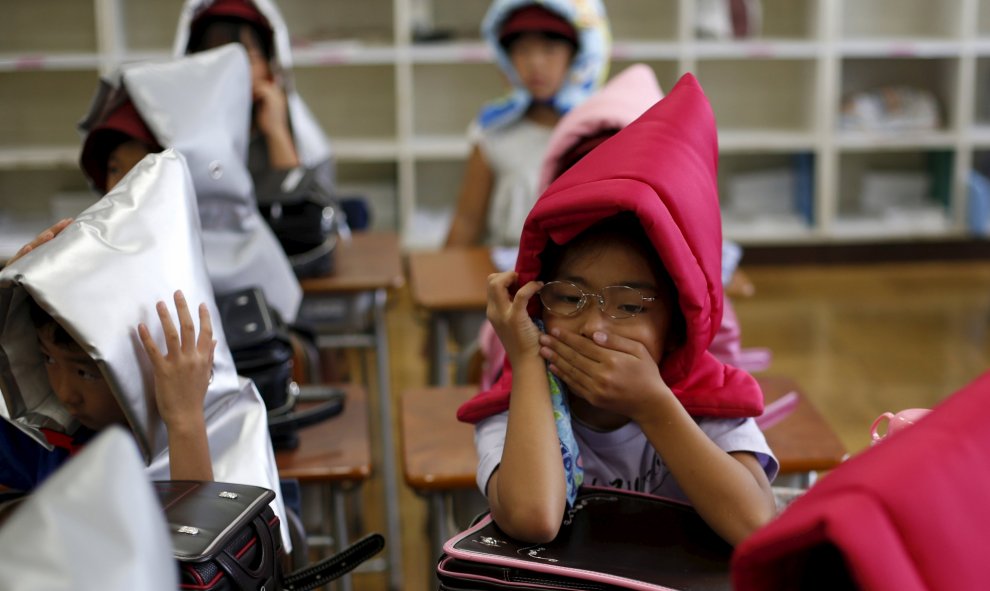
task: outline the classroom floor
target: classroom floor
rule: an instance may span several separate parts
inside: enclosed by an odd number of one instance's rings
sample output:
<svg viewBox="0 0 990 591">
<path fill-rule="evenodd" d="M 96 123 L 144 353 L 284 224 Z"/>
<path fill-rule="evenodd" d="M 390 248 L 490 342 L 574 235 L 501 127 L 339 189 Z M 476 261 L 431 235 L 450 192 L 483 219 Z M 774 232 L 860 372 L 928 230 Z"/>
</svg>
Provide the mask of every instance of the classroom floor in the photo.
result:
<svg viewBox="0 0 990 591">
<path fill-rule="evenodd" d="M 736 310 L 742 327 L 743 345 L 769 347 L 774 353 L 769 372 L 794 376 L 852 454 L 869 446 L 869 427 L 880 413 L 912 407 L 931 407 L 987 369 L 990 358 L 990 262 L 948 263 L 898 264 L 847 266 L 814 266 L 750 267 L 745 270 L 757 288 L 753 297 L 736 301 Z M 428 382 L 425 355 L 425 315 L 415 309 L 405 288 L 392 296 L 388 315 L 393 393 Z M 427 589 L 428 576 L 435 564 L 427 539 L 425 502 L 404 486 L 400 474 L 404 586 L 409 591 Z M 362 529 L 382 531 L 380 476 L 363 488 Z M 354 589 L 386 590 L 386 577 L 379 573 L 356 573 Z"/>
</svg>

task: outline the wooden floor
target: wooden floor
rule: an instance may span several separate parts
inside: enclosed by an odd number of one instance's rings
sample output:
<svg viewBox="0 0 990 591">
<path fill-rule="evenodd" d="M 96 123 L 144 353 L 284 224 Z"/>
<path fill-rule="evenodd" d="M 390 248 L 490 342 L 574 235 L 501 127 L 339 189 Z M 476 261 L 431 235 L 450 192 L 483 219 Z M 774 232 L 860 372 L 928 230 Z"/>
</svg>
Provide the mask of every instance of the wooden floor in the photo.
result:
<svg viewBox="0 0 990 591">
<path fill-rule="evenodd" d="M 769 347 L 774 352 L 770 372 L 793 376 L 853 454 L 869 445 L 869 425 L 881 412 L 912 407 L 931 407 L 987 369 L 990 358 L 990 262 L 968 262 L 820 267 L 753 267 L 745 269 L 757 288 L 754 297 L 734 302 L 742 326 L 743 345 Z M 393 296 L 388 314 L 393 393 L 428 382 L 424 355 L 425 317 L 413 307 L 406 289 Z M 427 575 L 435 566 L 427 543 L 424 501 L 403 486 L 401 500 L 404 588 L 413 591 L 426 589 Z M 381 478 L 375 478 L 363 491 L 362 529 L 384 531 L 379 499 Z M 385 576 L 375 573 L 358 573 L 354 581 L 356 589 L 386 589 Z"/>
</svg>

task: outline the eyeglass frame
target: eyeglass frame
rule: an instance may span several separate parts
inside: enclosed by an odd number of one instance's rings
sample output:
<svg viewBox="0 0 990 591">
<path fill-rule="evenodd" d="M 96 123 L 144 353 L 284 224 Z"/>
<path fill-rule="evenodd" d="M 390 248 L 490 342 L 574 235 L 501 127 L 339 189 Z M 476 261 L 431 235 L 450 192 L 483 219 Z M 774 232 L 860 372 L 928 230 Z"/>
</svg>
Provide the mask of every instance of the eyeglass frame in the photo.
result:
<svg viewBox="0 0 990 591">
<path fill-rule="evenodd" d="M 584 310 L 588 302 L 589 296 L 594 296 L 598 303 L 599 310 L 614 320 L 622 320 L 638 316 L 641 312 L 620 316 L 615 316 L 607 311 L 607 304 L 605 296 L 605 290 L 618 287 L 635 291 L 639 294 L 642 302 L 649 303 L 658 300 L 657 296 L 646 296 L 641 289 L 626 285 L 613 285 L 605 286 L 596 291 L 588 292 L 573 282 L 564 280 L 556 280 L 545 283 L 537 293 L 544 310 L 556 316 L 571 318 L 576 316 Z M 562 314 L 551 309 L 543 299 L 543 290 L 553 284 L 569 285 L 573 287 L 582 295 L 575 310 L 569 314 Z"/>
</svg>

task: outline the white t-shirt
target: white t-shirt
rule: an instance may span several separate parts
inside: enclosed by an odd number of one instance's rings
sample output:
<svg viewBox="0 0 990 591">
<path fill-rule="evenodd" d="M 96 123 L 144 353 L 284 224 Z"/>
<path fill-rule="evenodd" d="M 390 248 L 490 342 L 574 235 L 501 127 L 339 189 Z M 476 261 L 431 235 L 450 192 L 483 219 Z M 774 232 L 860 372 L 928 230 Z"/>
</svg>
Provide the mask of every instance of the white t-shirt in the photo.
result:
<svg viewBox="0 0 990 591">
<path fill-rule="evenodd" d="M 485 244 L 492 246 L 518 246 L 524 222 L 538 197 L 537 188 L 543 159 L 553 128 L 538 124 L 524 117 L 504 127 L 489 131 L 481 131 L 474 122 L 468 134 L 472 143 L 477 143 L 485 160 L 493 172 L 494 181 L 488 209 Z"/>
<path fill-rule="evenodd" d="M 573 431 L 578 444 L 584 470 L 584 484 L 620 488 L 690 502 L 636 422 L 630 422 L 616 430 L 607 432 L 596 431 L 572 418 Z M 779 471 L 779 463 L 772 453 L 762 432 L 752 418 L 738 419 L 701 418 L 696 420 L 703 432 L 725 452 L 747 451 L 755 455 L 771 482 Z M 479 460 L 476 483 L 485 495 L 488 481 L 501 460 L 508 420 L 508 411 L 480 421 L 475 427 L 475 442 Z"/>
</svg>

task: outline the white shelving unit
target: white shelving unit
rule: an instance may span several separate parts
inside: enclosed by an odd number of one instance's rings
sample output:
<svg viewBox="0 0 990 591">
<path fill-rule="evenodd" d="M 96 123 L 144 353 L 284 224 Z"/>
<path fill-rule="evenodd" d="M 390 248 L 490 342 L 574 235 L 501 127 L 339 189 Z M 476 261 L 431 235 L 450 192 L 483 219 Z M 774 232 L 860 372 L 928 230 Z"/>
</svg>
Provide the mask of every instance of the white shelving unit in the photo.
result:
<svg viewBox="0 0 990 591">
<path fill-rule="evenodd" d="M 990 0 L 763 0 L 762 34 L 744 41 L 700 39 L 695 31 L 695 0 L 605 0 L 614 37 L 612 74 L 640 60 L 654 68 L 663 88 L 669 89 L 683 72 L 694 71 L 705 88 L 718 118 L 722 158 L 720 170 L 726 234 L 746 244 L 819 243 L 848 240 L 886 241 L 962 237 L 967 226 L 967 178 L 972 168 L 990 174 Z M 368 196 L 376 227 L 399 230 L 406 248 L 431 248 L 441 243 L 459 187 L 468 146 L 464 132 L 481 103 L 503 92 L 501 76 L 477 30 L 489 0 L 279 0 L 293 37 L 296 84 L 334 143 L 342 192 Z M 43 220 L 53 196 L 87 191 L 76 164 L 79 141 L 74 125 L 86 109 L 100 73 L 126 61 L 165 58 L 169 53 L 181 2 L 148 2 L 144 0 L 49 0 L 43 3 L 0 0 L 0 105 L 0 227 L 11 228 L 10 219 Z M 839 130 L 842 98 L 886 85 L 909 85 L 931 92 L 939 102 L 941 128 L 931 132 L 877 133 Z M 928 190 L 918 208 L 881 213 L 863 200 L 864 186 L 891 172 L 920 178 Z M 443 33 L 430 41 L 419 41 L 423 32 Z M 775 189 L 767 194 L 753 193 L 754 186 Z"/>
</svg>

